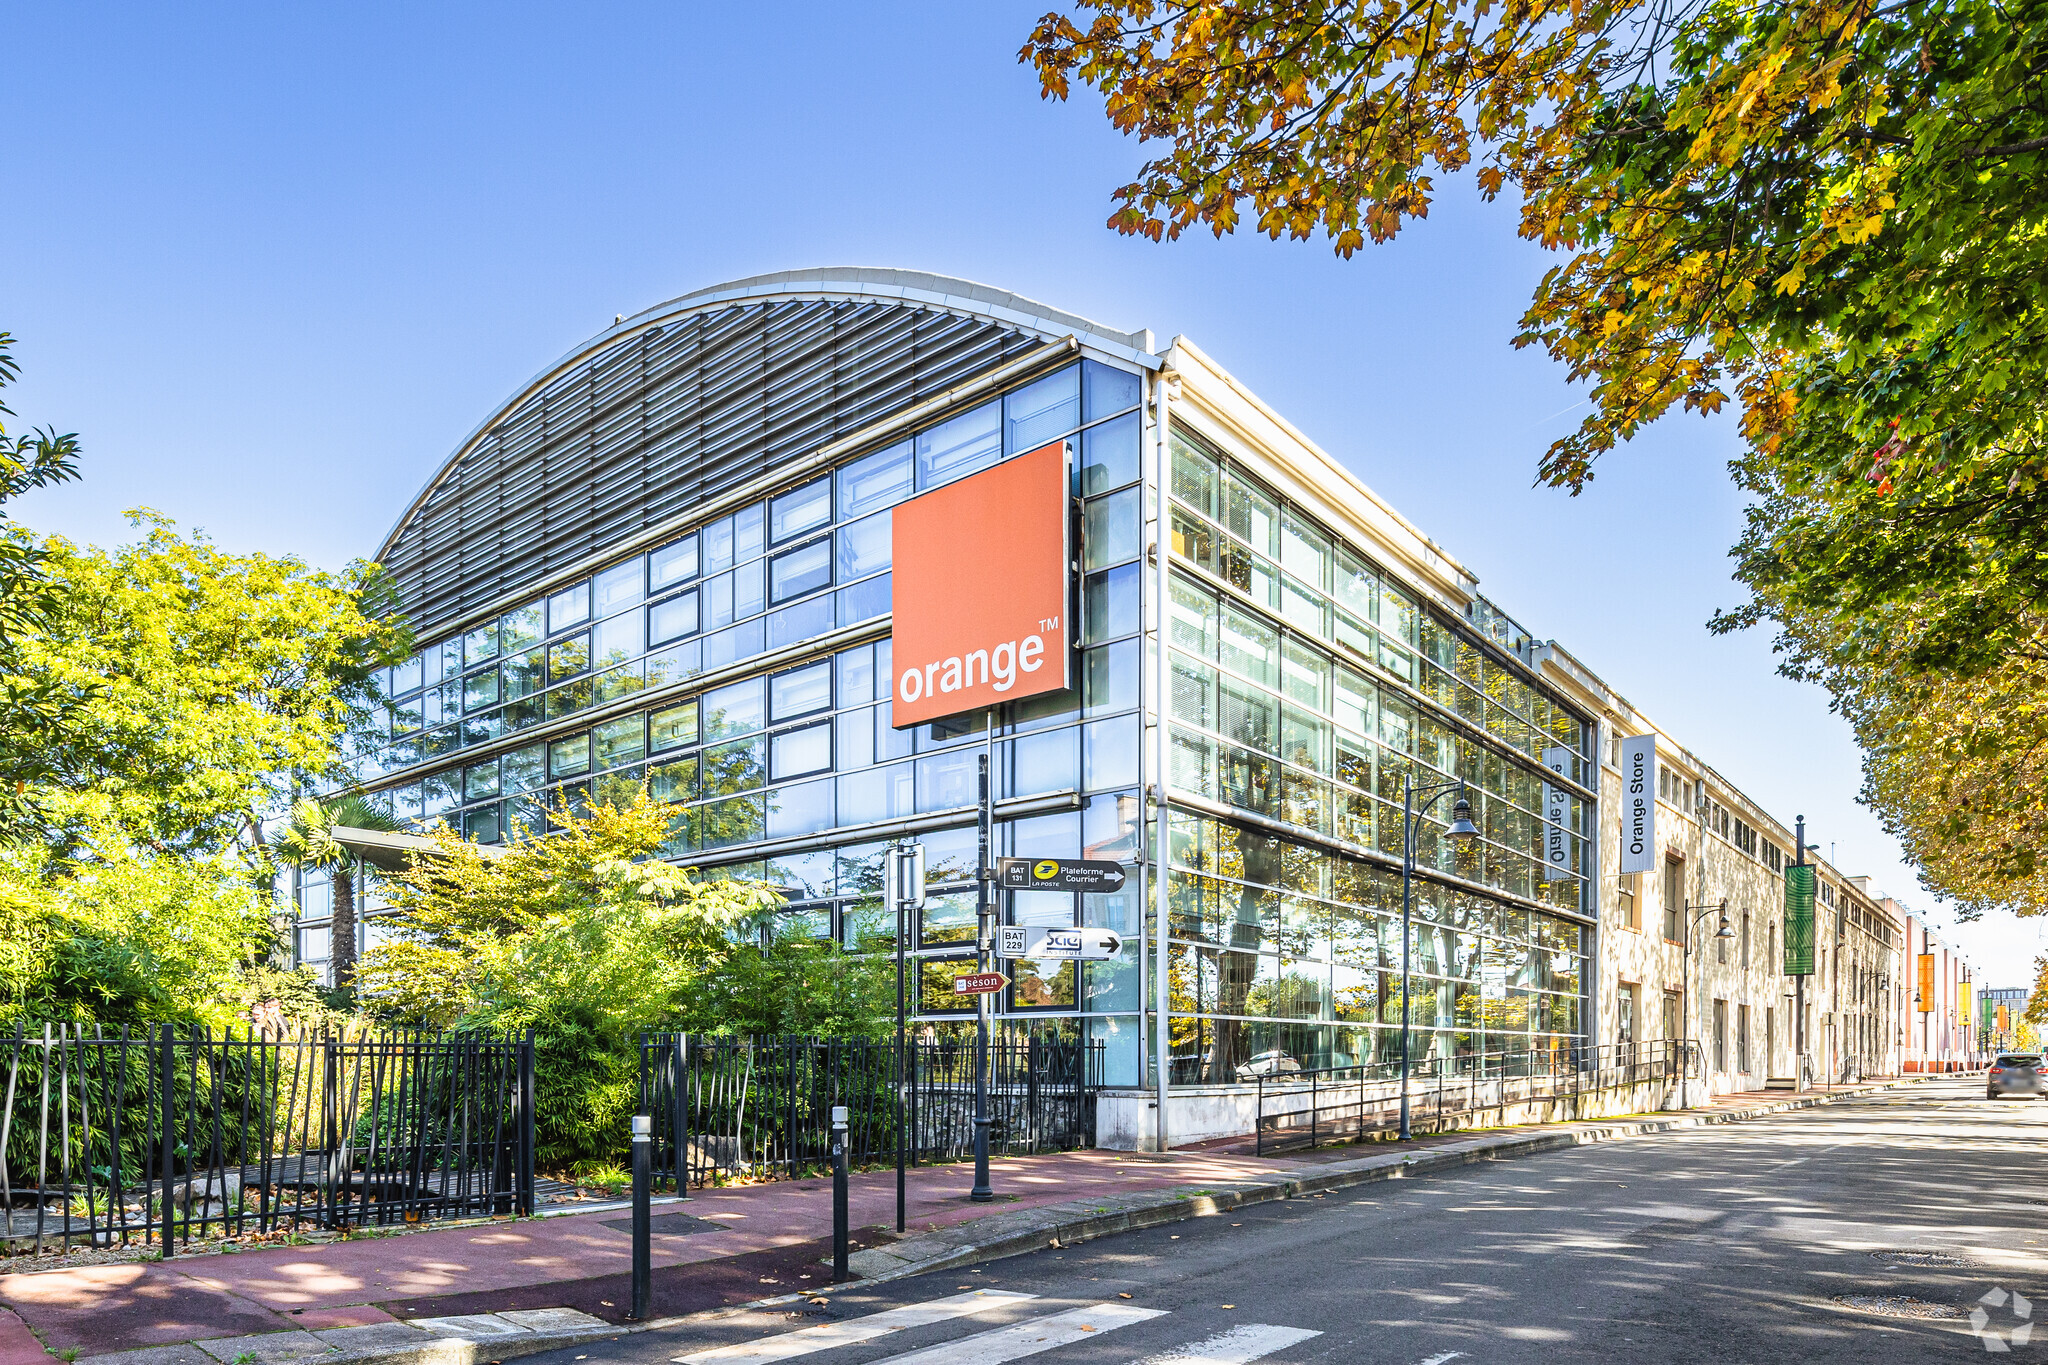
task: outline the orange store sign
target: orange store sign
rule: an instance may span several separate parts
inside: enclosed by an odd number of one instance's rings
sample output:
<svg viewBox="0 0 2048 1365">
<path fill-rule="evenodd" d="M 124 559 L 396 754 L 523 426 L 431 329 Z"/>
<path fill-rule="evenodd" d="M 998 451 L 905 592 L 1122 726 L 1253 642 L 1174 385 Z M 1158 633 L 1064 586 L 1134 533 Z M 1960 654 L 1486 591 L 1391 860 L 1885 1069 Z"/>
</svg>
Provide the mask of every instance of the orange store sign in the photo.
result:
<svg viewBox="0 0 2048 1365">
<path fill-rule="evenodd" d="M 897 729 L 1070 687 L 1068 456 L 1064 442 L 1056 442 L 900 504 L 893 514 L 893 664 L 896 671 L 893 722 Z"/>
</svg>

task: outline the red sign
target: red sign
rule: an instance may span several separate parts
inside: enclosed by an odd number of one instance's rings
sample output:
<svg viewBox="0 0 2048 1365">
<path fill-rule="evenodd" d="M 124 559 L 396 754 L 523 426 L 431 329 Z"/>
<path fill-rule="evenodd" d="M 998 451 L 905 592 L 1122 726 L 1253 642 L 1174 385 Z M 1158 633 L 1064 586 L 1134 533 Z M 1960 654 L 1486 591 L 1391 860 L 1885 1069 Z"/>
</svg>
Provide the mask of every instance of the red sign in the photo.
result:
<svg viewBox="0 0 2048 1365">
<path fill-rule="evenodd" d="M 1056 442 L 900 504 L 892 515 L 894 727 L 902 728 L 1068 687 L 1071 645 L 1069 622 L 1069 481 L 1065 442 Z"/>
<path fill-rule="evenodd" d="M 956 995 L 999 993 L 1009 982 L 1007 976 L 999 972 L 962 974 L 953 978 L 953 990 Z"/>
</svg>

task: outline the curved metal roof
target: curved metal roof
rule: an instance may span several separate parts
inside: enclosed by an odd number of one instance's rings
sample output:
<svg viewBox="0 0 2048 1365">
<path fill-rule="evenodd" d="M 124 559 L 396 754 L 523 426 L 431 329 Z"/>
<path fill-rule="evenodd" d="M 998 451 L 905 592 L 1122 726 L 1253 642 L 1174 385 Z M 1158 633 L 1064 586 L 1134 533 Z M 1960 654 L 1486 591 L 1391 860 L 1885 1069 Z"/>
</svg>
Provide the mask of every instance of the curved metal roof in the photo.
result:
<svg viewBox="0 0 2048 1365">
<path fill-rule="evenodd" d="M 1087 347 L 1152 370 L 1159 367 L 1149 331 L 1123 332 L 993 286 L 928 272 L 876 267 L 827 267 L 750 276 L 688 293 L 625 318 L 576 347 L 520 387 L 469 432 L 408 503 L 379 545 L 377 559 L 388 558 L 401 532 L 481 436 L 551 382 L 619 340 L 700 313 L 742 304 L 808 300 L 855 300 L 873 303 L 896 302 L 993 321 L 1051 341 L 1073 334 Z"/>
</svg>

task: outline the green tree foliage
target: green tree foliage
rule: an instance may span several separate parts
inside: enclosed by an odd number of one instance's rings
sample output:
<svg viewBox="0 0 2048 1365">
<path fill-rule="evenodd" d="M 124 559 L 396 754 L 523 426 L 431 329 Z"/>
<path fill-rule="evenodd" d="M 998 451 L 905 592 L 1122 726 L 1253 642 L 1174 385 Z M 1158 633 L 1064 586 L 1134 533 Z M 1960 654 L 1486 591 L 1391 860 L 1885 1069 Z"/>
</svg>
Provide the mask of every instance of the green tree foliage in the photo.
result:
<svg viewBox="0 0 2048 1365">
<path fill-rule="evenodd" d="M 47 840 L 63 853 L 91 820 L 113 822 L 141 848 L 206 860 L 237 841 L 254 854 L 263 816 L 286 806 L 299 783 L 344 773 L 350 736 L 366 722 L 374 698 L 373 670 L 403 658 L 412 644 L 381 571 L 360 564 L 339 575 L 318 571 L 291 557 L 230 554 L 197 533 L 182 535 L 160 516 L 135 513 L 147 533 L 141 542 L 107 551 L 52 538 L 43 543 L 45 569 L 63 588 L 43 628 L 25 638 L 20 671 L 29 683 L 86 698 L 58 771 L 31 787 Z"/>
<path fill-rule="evenodd" d="M 849 957 L 832 945 L 792 941 L 760 946 L 781 897 L 767 886 L 728 880 L 708 881 L 658 859 L 679 814 L 635 783 L 580 811 L 566 805 L 550 814 L 550 835 L 521 830 L 496 853 L 436 826 L 439 853 L 387 878 L 396 939 L 366 952 L 357 978 L 364 998 L 398 1018 L 432 1025 L 535 1030 L 540 1160 L 555 1169 L 619 1154 L 637 1092 L 637 1037 L 642 1031 L 875 1033 L 893 1004 L 893 977 L 886 962 Z"/>
<path fill-rule="evenodd" d="M 146 515 L 143 541 L 111 551 L 13 533 L 34 555 L 38 605 L 0 655 L 0 689 L 55 698 L 63 722 L 55 735 L 33 718 L 22 731 L 51 737 L 34 770 L 16 772 L 14 817 L 0 819 L 0 1000 L 15 1013 L 115 1023 L 166 1020 L 228 1021 L 243 993 L 236 981 L 276 949 L 267 885 L 272 868 L 259 823 L 300 782 L 344 769 L 351 732 L 368 710 L 371 670 L 411 647 L 379 575 L 365 567 L 330 576 L 289 558 L 234 555 Z"/>
<path fill-rule="evenodd" d="M 1721 630 L 1774 621 L 1787 672 L 1827 683 L 1868 754 L 1866 797 L 1907 840 L 1934 890 L 2047 910 L 2029 861 L 1991 850 L 1998 877 L 1955 882 L 2002 821 L 2039 845 L 2039 790 L 2008 785 L 2041 761 L 2039 719 L 1977 712 L 1953 725 L 1918 708 L 1952 682 L 2021 698 L 2044 660 L 2043 368 L 2048 352 L 2048 0 L 1911 0 L 1885 5 L 1824 0 L 1478 0 L 1421 8 L 1379 0 L 1080 0 L 1083 21 L 1047 14 L 1024 49 L 1049 95 L 1064 97 L 1074 76 L 1102 91 L 1113 124 L 1161 147 L 1121 191 L 1112 227 L 1161 239 L 1200 225 L 1231 232 L 1244 204 L 1271 237 L 1327 235 L 1344 255 L 1428 212 L 1437 173 L 1471 170 L 1485 195 L 1519 197 L 1521 235 L 1566 255 L 1536 289 L 1515 344 L 1540 344 L 1590 388 L 1591 413 L 1542 457 L 1540 478 L 1578 490 L 1600 456 L 1673 408 L 1713 412 L 1738 399 L 1747 452 L 1735 472 L 1756 499 L 1737 563 L 1752 602 L 1716 620 Z M 1901 775 L 1959 761 L 1969 811 L 1945 816 Z"/>
<path fill-rule="evenodd" d="M 268 908 L 246 874 L 246 865 L 232 854 L 210 859 L 149 856 L 133 848 L 116 827 L 96 822 L 83 831 L 75 855 L 61 857 L 36 842 L 0 845 L 0 1017 L 122 1024 L 169 1021 L 223 1024 L 233 1018 L 238 976 L 273 946 Z"/>
<path fill-rule="evenodd" d="M 29 678 L 21 662 L 27 638 L 46 627 L 61 602 L 62 586 L 48 570 L 49 550 L 11 520 L 7 504 L 27 492 L 76 478 L 77 436 L 39 429 L 20 436 L 8 436 L 5 423 L 13 411 L 0 401 L 0 827 L 15 826 L 32 818 L 28 786 L 51 777 L 66 743 L 67 723 L 82 701 L 76 693 L 67 693 L 51 680 Z M 0 389 L 19 377 L 10 333 L 0 332 Z"/>
</svg>

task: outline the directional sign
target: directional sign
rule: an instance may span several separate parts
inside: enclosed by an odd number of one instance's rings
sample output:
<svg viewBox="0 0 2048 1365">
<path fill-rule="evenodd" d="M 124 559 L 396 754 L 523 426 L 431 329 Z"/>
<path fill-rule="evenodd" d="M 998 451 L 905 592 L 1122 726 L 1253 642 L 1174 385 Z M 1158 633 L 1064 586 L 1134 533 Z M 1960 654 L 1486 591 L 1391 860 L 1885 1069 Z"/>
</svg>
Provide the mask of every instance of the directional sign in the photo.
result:
<svg viewBox="0 0 2048 1365">
<path fill-rule="evenodd" d="M 990 994 L 999 992 L 1009 984 L 1009 978 L 1000 972 L 962 974 L 953 978 L 953 992 L 957 995 Z"/>
<path fill-rule="evenodd" d="M 1023 926 L 1006 926 L 999 929 L 999 954 L 1005 958 L 1103 960 L 1117 957 L 1124 942 L 1116 931 L 1100 928 L 1050 928 Z"/>
<path fill-rule="evenodd" d="M 998 861 L 998 883 L 1005 889 L 1035 889 L 1074 892 L 1112 892 L 1122 889 L 1126 879 L 1123 867 L 1114 861 L 1096 860 L 1003 858 Z"/>
</svg>

